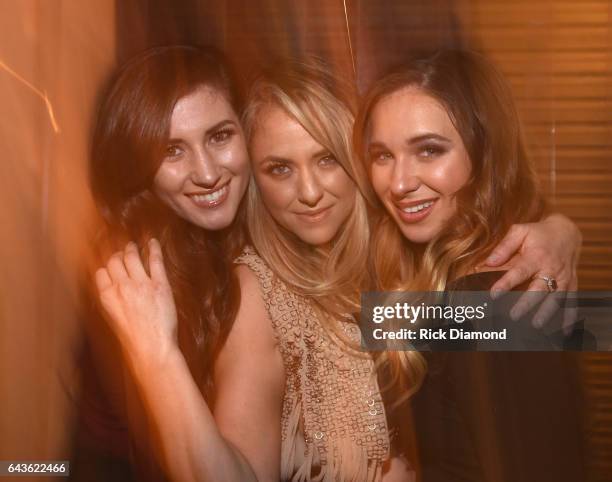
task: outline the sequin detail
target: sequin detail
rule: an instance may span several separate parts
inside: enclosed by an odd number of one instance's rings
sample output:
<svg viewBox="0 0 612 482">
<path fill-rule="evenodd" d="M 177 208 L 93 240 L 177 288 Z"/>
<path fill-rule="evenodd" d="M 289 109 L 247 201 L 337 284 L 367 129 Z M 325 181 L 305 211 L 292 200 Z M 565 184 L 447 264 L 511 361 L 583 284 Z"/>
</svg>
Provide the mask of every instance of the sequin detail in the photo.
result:
<svg viewBox="0 0 612 482">
<path fill-rule="evenodd" d="M 268 267 L 252 248 L 247 248 L 235 262 L 249 267 L 259 280 L 264 302 L 271 319 L 286 371 L 286 381 L 281 422 L 282 438 L 281 479 L 297 482 L 314 480 L 326 482 L 337 481 L 366 482 L 379 481 L 382 477 L 382 464 L 390 456 L 390 442 L 384 406 L 375 374 L 374 361 L 369 357 L 356 357 L 343 350 L 331 339 L 321 324 L 311 304 L 306 298 L 291 291 Z M 342 322 L 345 333 L 350 338 L 359 340 L 359 330 L 355 322 Z"/>
</svg>

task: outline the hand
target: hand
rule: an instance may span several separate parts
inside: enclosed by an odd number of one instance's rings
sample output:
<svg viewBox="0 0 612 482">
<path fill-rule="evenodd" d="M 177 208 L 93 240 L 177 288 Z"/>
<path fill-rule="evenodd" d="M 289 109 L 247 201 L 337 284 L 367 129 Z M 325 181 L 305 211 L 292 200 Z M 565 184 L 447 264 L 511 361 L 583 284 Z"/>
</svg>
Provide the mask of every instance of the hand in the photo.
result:
<svg viewBox="0 0 612 482">
<path fill-rule="evenodd" d="M 528 280 L 532 280 L 528 288 L 529 294 L 521 297 L 511 311 L 512 318 L 518 319 L 531 310 L 541 301 L 540 306 L 533 318 L 533 326 L 540 327 L 549 320 L 559 307 L 558 294 L 548 292 L 545 281 L 535 276 L 551 276 L 556 279 L 558 291 L 577 291 L 578 282 L 576 273 L 582 239 L 581 233 L 572 221 L 559 214 L 553 214 L 541 222 L 513 225 L 506 236 L 484 263 L 491 267 L 499 266 L 511 260 L 511 269 L 491 287 L 491 294 L 494 298 Z M 567 334 L 576 320 L 576 309 L 565 309 L 563 327 Z"/>
<path fill-rule="evenodd" d="M 130 242 L 124 250 L 116 253 L 112 256 L 105 267 L 98 270 L 95 275 L 96 283 L 101 303 L 107 315 L 107 321 L 118 338 L 122 347 L 129 357 L 141 357 L 147 360 L 152 360 L 177 347 L 177 314 L 171 290 L 164 267 L 161 248 L 157 240 L 152 239 L 149 243 L 149 275 L 146 271 L 135 244 Z"/>
</svg>

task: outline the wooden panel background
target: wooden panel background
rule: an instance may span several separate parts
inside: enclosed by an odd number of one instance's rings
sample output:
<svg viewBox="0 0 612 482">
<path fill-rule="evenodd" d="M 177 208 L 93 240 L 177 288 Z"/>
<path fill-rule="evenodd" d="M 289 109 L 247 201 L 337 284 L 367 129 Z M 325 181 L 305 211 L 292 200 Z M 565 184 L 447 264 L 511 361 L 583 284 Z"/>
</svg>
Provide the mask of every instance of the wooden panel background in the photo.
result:
<svg viewBox="0 0 612 482">
<path fill-rule="evenodd" d="M 459 2 L 457 9 L 469 43 L 487 52 L 500 66 L 510 79 L 526 128 L 528 141 L 544 186 L 555 208 L 571 217 L 580 227 L 585 236 L 579 271 L 580 290 L 604 290 L 612 288 L 612 22 L 612 4 L 608 1 L 547 1 L 531 2 L 522 0 L 510 2 L 488 1 Z"/>
<path fill-rule="evenodd" d="M 457 10 L 468 44 L 489 54 L 507 75 L 511 83 L 526 130 L 527 139 L 543 185 L 555 209 L 566 214 L 578 224 L 585 237 L 579 267 L 579 289 L 584 290 L 612 290 L 612 3 L 608 1 L 573 1 L 541 0 L 537 2 L 518 0 L 510 2 L 492 0 L 458 1 Z M 587 406 L 585 415 L 587 428 L 588 481 L 612 481 L 612 356 L 606 353 L 580 355 Z"/>
</svg>

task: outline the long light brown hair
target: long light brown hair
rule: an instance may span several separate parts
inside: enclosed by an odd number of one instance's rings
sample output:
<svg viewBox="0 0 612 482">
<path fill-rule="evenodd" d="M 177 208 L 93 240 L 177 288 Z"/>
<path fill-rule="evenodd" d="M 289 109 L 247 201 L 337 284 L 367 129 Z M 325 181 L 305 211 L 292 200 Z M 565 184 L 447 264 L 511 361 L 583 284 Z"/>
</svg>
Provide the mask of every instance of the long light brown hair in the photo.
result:
<svg viewBox="0 0 612 482">
<path fill-rule="evenodd" d="M 438 101 L 445 109 L 458 132 L 468 153 L 472 168 L 471 177 L 466 185 L 456 193 L 457 212 L 441 233 L 420 251 L 405 239 L 391 216 L 382 216 L 374 229 L 372 246 L 376 282 L 380 289 L 433 290 L 444 290 L 449 281 L 466 274 L 488 255 L 507 233 L 512 224 L 539 220 L 544 210 L 544 202 L 538 188 L 536 175 L 527 155 L 521 126 L 509 86 L 500 72 L 482 55 L 466 51 L 450 50 L 439 52 L 428 59 L 415 61 L 385 77 L 374 85 L 364 97 L 355 125 L 354 136 L 355 148 L 369 172 L 368 145 L 371 112 L 382 99 L 404 88 L 414 87 Z"/>
</svg>

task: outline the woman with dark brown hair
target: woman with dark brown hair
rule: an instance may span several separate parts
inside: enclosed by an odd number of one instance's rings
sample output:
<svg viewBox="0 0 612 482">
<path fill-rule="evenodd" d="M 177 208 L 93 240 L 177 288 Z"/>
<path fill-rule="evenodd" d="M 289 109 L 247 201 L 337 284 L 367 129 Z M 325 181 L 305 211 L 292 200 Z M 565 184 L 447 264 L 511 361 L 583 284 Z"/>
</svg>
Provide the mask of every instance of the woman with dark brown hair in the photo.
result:
<svg viewBox="0 0 612 482">
<path fill-rule="evenodd" d="M 240 109 L 239 99 L 221 55 L 213 50 L 190 47 L 163 47 L 144 52 L 123 66 L 111 80 L 100 105 L 92 143 L 91 184 L 95 199 L 103 217 L 105 227 L 98 240 L 99 264 L 131 240 L 125 251 L 112 256 L 106 267 L 95 274 L 103 305 L 107 310 L 113 293 L 104 287 L 126 275 L 158 276 L 162 249 L 165 257 L 164 285 L 159 291 L 157 299 L 167 295 L 177 299 L 178 312 L 173 314 L 174 324 L 138 326 L 134 317 L 126 325 L 110 324 L 114 336 L 108 337 L 107 326 L 93 321 L 88 324 L 89 342 L 98 371 L 102 370 L 101 382 L 115 409 L 128 418 L 138 451 L 150 452 L 151 445 L 170 474 L 181 474 L 182 448 L 168 442 L 173 439 L 171 432 L 193 421 L 178 405 L 160 403 L 149 390 L 142 391 L 138 370 L 164 359 L 178 345 L 187 389 L 191 396 L 212 400 L 213 363 L 230 331 L 240 305 L 240 287 L 231 264 L 245 243 L 241 203 L 250 177 L 247 151 L 238 116 Z M 216 463 L 234 455 L 232 450 L 218 435 L 219 450 Z M 147 420 L 139 411 L 143 408 L 164 423 L 156 424 L 152 434 L 146 430 Z M 121 389 L 121 376 L 143 393 L 127 394 Z M 137 287 L 132 291 L 124 284 L 120 296 L 138 297 Z M 147 479 L 153 476 L 140 460 L 140 477 Z M 148 258 L 147 273 L 140 266 L 139 251 Z M 210 414 L 205 421 L 216 434 L 217 430 Z M 129 369 L 126 375 L 122 372 L 120 359 L 124 359 Z M 113 357 L 119 346 L 124 357 Z M 183 417 L 167 416 L 171 412 L 182 413 Z"/>
<path fill-rule="evenodd" d="M 132 241 L 142 248 L 152 238 L 159 239 L 167 264 L 167 275 L 180 308 L 177 338 L 198 385 L 210 394 L 212 359 L 230 330 L 239 305 L 239 286 L 230 265 L 245 241 L 241 203 L 250 175 L 247 153 L 237 115 L 240 110 L 238 95 L 219 53 L 190 47 L 169 47 L 150 50 L 129 62 L 114 77 L 100 106 L 93 136 L 90 177 L 93 194 L 104 220 L 105 229 L 99 240 L 115 250 Z"/>
</svg>

